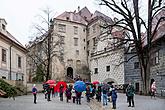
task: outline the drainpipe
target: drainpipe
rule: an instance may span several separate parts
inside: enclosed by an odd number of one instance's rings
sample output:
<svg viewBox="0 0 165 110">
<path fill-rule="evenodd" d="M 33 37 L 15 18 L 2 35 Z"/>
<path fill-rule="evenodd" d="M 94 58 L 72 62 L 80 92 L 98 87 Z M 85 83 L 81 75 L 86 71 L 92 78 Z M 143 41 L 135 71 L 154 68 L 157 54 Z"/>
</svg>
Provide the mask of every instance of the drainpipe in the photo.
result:
<svg viewBox="0 0 165 110">
<path fill-rule="evenodd" d="M 10 65 L 9 76 L 9 80 L 13 79 L 11 77 L 11 49 L 13 45 L 11 43 L 10 47 L 9 52 L 10 50 Z"/>
</svg>

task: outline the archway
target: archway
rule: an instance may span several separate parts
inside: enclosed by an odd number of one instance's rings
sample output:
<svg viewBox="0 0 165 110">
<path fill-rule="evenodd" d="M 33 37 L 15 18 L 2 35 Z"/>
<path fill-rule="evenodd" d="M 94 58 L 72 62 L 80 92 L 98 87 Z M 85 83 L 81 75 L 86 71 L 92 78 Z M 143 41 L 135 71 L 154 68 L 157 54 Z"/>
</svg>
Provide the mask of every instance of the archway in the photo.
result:
<svg viewBox="0 0 165 110">
<path fill-rule="evenodd" d="M 72 67 L 68 67 L 67 70 L 67 76 L 73 79 L 73 68 Z"/>
<path fill-rule="evenodd" d="M 112 83 L 116 85 L 118 84 L 116 80 L 111 78 L 108 78 L 103 81 L 104 82 L 109 84 L 113 84 Z"/>
</svg>

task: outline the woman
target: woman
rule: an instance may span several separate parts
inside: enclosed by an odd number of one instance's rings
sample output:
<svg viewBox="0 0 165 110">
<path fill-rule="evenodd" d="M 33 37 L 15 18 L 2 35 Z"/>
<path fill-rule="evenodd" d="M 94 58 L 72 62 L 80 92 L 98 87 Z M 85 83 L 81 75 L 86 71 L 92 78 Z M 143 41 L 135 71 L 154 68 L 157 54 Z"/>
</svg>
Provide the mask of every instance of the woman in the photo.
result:
<svg viewBox="0 0 165 110">
<path fill-rule="evenodd" d="M 153 95 L 155 99 L 156 89 L 156 83 L 154 81 L 153 84 L 151 86 L 151 99 Z"/>
<path fill-rule="evenodd" d="M 68 102 L 71 98 L 72 93 L 71 92 L 72 88 L 71 90 L 71 86 L 69 86 L 68 88 L 67 86 L 66 93 L 66 101 Z"/>
</svg>

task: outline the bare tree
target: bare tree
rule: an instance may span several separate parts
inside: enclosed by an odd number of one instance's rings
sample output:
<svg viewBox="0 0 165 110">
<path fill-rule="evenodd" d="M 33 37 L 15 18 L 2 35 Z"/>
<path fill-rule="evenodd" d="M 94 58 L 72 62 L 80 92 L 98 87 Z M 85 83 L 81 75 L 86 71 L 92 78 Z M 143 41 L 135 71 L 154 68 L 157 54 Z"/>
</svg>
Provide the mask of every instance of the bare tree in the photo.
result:
<svg viewBox="0 0 165 110">
<path fill-rule="evenodd" d="M 34 41 L 30 43 L 30 46 L 28 47 L 29 51 L 28 56 L 35 65 L 33 68 L 36 70 L 40 69 L 40 72 L 43 72 L 43 74 L 45 77 L 46 82 L 47 80 L 51 79 L 51 70 L 52 58 L 56 56 L 57 57 L 61 59 L 59 53 L 58 49 L 61 43 L 61 40 L 59 39 L 60 35 L 56 34 L 53 32 L 54 26 L 53 21 L 50 17 L 51 12 L 49 8 L 45 9 L 47 10 L 42 10 L 46 16 L 46 17 L 39 15 L 40 21 L 41 19 L 41 24 L 35 24 L 34 26 L 38 33 L 36 34 L 38 35 Z M 59 37 L 54 40 L 53 38 L 53 36 Z M 42 64 L 43 67 L 41 68 L 39 68 L 41 64 Z M 43 24 L 45 25 L 42 25 Z M 35 51 L 32 51 L 33 50 Z"/>
<path fill-rule="evenodd" d="M 144 19 L 142 16 L 140 16 L 139 0 L 100 0 L 100 5 L 104 5 L 117 14 L 122 18 L 112 24 L 107 24 L 109 25 L 104 26 L 104 28 L 108 28 L 112 30 L 114 26 L 115 27 L 119 27 L 123 29 L 123 30 L 131 35 L 131 38 L 130 36 L 126 36 L 126 38 L 119 40 L 121 41 L 126 43 L 130 42 L 128 43 L 130 44 L 126 51 L 127 53 L 130 48 L 130 47 L 134 47 L 136 51 L 136 55 L 135 55 L 129 59 L 127 60 L 129 60 L 137 55 L 140 63 L 141 69 L 141 76 L 143 83 L 143 92 L 147 94 L 149 90 L 149 86 L 150 68 L 151 50 L 152 46 L 152 42 L 156 33 L 158 28 L 163 20 L 165 20 L 165 16 L 163 16 L 157 17 L 156 21 L 154 21 L 156 16 L 157 16 L 160 11 L 165 8 L 164 3 L 165 1 L 163 0 L 148 0 L 148 18 L 146 23 Z M 142 30 L 143 26 L 146 31 L 146 32 L 143 37 L 142 35 Z M 144 43 L 147 42 L 146 44 Z"/>
</svg>

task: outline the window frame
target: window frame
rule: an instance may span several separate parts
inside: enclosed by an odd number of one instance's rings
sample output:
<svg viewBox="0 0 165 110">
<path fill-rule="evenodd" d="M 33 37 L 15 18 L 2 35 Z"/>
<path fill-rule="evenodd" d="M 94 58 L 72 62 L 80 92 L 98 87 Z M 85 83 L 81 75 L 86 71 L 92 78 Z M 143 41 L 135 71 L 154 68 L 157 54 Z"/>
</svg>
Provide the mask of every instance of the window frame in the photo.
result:
<svg viewBox="0 0 165 110">
<path fill-rule="evenodd" d="M 78 46 L 78 38 L 74 38 L 74 46 Z"/>
<path fill-rule="evenodd" d="M 106 72 L 110 72 L 110 65 L 109 65 L 107 66 L 106 67 Z"/>
<path fill-rule="evenodd" d="M 18 60 L 18 68 L 22 68 L 21 63 L 22 63 L 21 60 L 22 59 L 21 56 L 18 55 L 17 59 L 18 57 L 17 62 Z"/>
<path fill-rule="evenodd" d="M 5 63 L 7 62 L 7 50 L 3 48 L 2 48 L 1 52 L 2 50 L 2 57 L 1 55 L 2 59 L 2 62 Z"/>
<path fill-rule="evenodd" d="M 66 25 L 62 24 L 58 24 L 58 31 L 64 33 L 66 33 Z"/>
<path fill-rule="evenodd" d="M 74 34 L 77 35 L 78 33 L 78 27 L 77 26 L 73 26 L 74 28 Z"/>
<path fill-rule="evenodd" d="M 140 63 L 138 62 L 134 62 L 134 69 L 139 69 L 140 67 Z"/>
<path fill-rule="evenodd" d="M 98 74 L 98 68 L 94 68 L 94 74 Z"/>
</svg>

